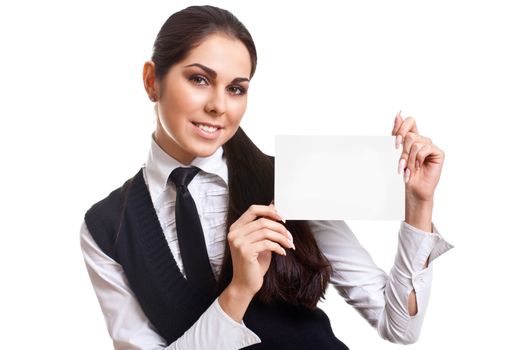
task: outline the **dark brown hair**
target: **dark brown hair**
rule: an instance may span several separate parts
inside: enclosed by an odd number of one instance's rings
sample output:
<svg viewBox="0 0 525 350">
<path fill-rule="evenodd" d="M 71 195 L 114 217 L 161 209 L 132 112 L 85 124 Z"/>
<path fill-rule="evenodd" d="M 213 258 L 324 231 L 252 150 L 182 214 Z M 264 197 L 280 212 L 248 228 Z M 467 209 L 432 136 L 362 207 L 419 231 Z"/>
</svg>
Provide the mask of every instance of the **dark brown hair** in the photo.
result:
<svg viewBox="0 0 525 350">
<path fill-rule="evenodd" d="M 324 295 L 332 272 L 330 264 L 320 251 L 311 230 L 306 221 L 294 221 L 288 220 L 285 225 L 293 235 L 296 250 L 288 250 L 286 257 L 272 253 L 272 262 L 265 276 L 263 285 L 255 297 L 266 303 L 277 300 L 307 307 L 313 309 Z M 170 67 L 186 57 L 193 48 L 197 46 L 210 34 L 223 33 L 242 42 L 249 51 L 252 64 L 250 78 L 254 75 L 257 62 L 257 55 L 254 43 L 250 34 L 243 24 L 229 11 L 212 6 L 190 6 L 170 16 L 160 30 L 154 44 L 152 60 L 155 64 L 155 78 L 162 82 Z M 227 217 L 227 229 L 253 204 L 268 205 L 274 197 L 274 166 L 273 159 L 261 151 L 239 127 L 234 135 L 223 147 L 228 166 L 229 188 L 229 201 Z M 219 292 L 223 291 L 231 281 L 233 271 L 229 245 L 226 243 L 224 258 L 218 285 Z"/>
</svg>

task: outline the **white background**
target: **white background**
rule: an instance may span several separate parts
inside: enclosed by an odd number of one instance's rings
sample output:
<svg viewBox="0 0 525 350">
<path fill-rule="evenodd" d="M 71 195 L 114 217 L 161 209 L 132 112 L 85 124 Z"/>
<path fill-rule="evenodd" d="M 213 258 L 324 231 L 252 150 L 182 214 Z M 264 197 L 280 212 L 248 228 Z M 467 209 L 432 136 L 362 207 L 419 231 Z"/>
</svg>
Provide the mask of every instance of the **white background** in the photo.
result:
<svg viewBox="0 0 525 350">
<path fill-rule="evenodd" d="M 249 28 L 257 46 L 260 61 L 250 88 L 249 106 L 241 125 L 264 152 L 272 154 L 275 134 L 344 134 L 389 135 L 396 112 L 416 117 L 420 132 L 446 151 L 445 165 L 435 198 L 434 222 L 444 237 L 457 247 L 435 260 L 433 290 L 421 338 L 411 349 L 475 348 L 516 348 L 522 346 L 523 291 L 524 195 L 523 144 L 518 141 L 523 132 L 525 84 L 524 14 L 519 1 L 492 1 L 320 1 L 312 2 L 228 1 L 208 2 L 230 10 Z M 156 34 L 169 15 L 191 4 L 183 1 L 119 1 L 59 2 L 19 1 L 0 4 L 1 85 L 0 110 L 1 193 L 0 294 L 1 347 L 7 349 L 111 349 L 111 343 L 80 252 L 78 234 L 85 210 L 137 171 L 146 157 L 154 123 L 152 105 L 142 88 L 142 63 L 149 58 Z M 393 349 L 401 346 L 388 343 L 330 288 L 327 302 L 320 306 L 328 312 L 337 336 L 353 349 Z M 348 222 L 379 265 L 389 272 L 396 247 L 398 222 Z"/>
</svg>

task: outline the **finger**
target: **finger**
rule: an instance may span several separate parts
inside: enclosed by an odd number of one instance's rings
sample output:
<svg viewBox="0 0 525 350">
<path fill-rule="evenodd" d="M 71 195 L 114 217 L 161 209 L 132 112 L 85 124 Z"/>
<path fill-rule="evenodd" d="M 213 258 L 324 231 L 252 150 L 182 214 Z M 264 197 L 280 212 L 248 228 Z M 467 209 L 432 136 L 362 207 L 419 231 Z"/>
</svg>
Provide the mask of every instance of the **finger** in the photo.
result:
<svg viewBox="0 0 525 350">
<path fill-rule="evenodd" d="M 253 204 L 230 226 L 230 231 L 236 230 L 236 229 L 245 225 L 250 222 L 254 221 L 258 217 L 269 217 L 275 220 L 282 221 L 282 217 L 277 213 L 276 209 L 272 206 L 261 205 L 257 205 Z"/>
<path fill-rule="evenodd" d="M 268 251 L 272 251 L 276 253 L 281 255 L 286 256 L 286 252 L 284 248 L 277 243 L 273 242 L 269 240 L 263 240 L 251 245 L 250 250 L 257 254 L 261 252 Z"/>
<path fill-rule="evenodd" d="M 435 145 L 434 144 L 430 144 L 421 149 L 416 156 L 416 163 L 419 162 L 422 166 L 425 162 L 430 163 L 428 162 L 440 164 L 443 162 L 444 158 L 444 152 Z"/>
<path fill-rule="evenodd" d="M 391 134 L 394 135 L 395 135 L 395 130 L 397 130 L 402 122 L 403 120 L 400 115 L 401 113 L 401 111 L 399 111 L 396 116 L 395 119 L 393 128 Z"/>
<path fill-rule="evenodd" d="M 418 153 L 425 148 L 431 149 L 431 145 L 419 142 L 414 142 L 411 147 L 407 162 L 407 168 L 410 169 L 411 174 L 415 174 L 418 169 L 416 169 L 416 161 Z M 424 164 L 421 162 L 420 160 L 420 164 Z"/>
<path fill-rule="evenodd" d="M 420 138 L 418 134 L 412 132 L 408 132 L 405 136 L 404 138 L 402 156 L 407 160 L 408 160 L 408 156 L 410 151 L 410 149 L 413 143 L 421 141 L 420 140 Z"/>
<path fill-rule="evenodd" d="M 245 236 L 245 243 L 255 243 L 264 240 L 269 240 L 277 243 L 286 248 L 291 248 L 295 250 L 295 246 L 291 240 L 287 237 L 280 233 L 271 230 L 266 228 L 264 228 L 253 232 Z"/>
<path fill-rule="evenodd" d="M 396 116 L 396 117 L 399 121 L 399 122 L 395 124 L 392 134 L 394 135 L 398 135 L 397 134 L 404 121 L 402 115 L 401 117 L 401 113 L 398 113 L 399 117 Z"/>
<path fill-rule="evenodd" d="M 265 218 L 260 218 L 245 225 L 240 229 L 245 235 L 258 230 L 264 229 L 268 229 L 277 232 L 281 234 L 287 238 L 293 241 L 293 237 L 291 233 L 286 229 L 286 227 L 278 222 Z"/>
<path fill-rule="evenodd" d="M 270 219 L 264 218 L 260 218 L 244 225 L 236 228 L 228 233 L 227 238 L 230 245 L 231 246 L 238 248 L 243 245 L 247 242 L 247 236 L 257 231 L 266 229 L 275 232 L 284 238 L 281 238 L 291 242 L 294 249 L 296 248 L 293 244 L 293 237 L 291 233 L 281 224 Z M 286 242 L 285 246 L 289 246 Z"/>
<path fill-rule="evenodd" d="M 405 137 L 408 132 L 412 132 L 418 134 L 417 126 L 414 118 L 410 117 L 407 117 L 395 132 L 394 135 L 399 136 L 401 137 L 396 137 L 396 141 L 400 140 L 400 142 L 396 142 L 396 147 L 397 149 L 398 145 L 404 143 Z"/>
<path fill-rule="evenodd" d="M 273 198 L 271 202 L 269 205 L 269 207 L 275 210 L 276 212 L 277 210 L 275 206 L 275 204 Z M 281 217 L 281 218 L 280 222 L 281 221 L 284 223 L 286 223 L 286 220 L 285 219 Z"/>
<path fill-rule="evenodd" d="M 410 132 L 406 134 L 405 139 L 403 143 L 403 149 L 398 165 L 398 174 L 399 174 L 406 168 L 409 156 L 410 149 L 414 142 L 419 142 L 423 141 L 423 137 L 415 133 Z"/>
<path fill-rule="evenodd" d="M 400 114 L 400 112 L 399 112 L 397 117 L 396 115 L 396 122 L 393 129 L 392 134 L 394 136 L 396 136 L 395 141 L 395 146 L 397 150 L 402 142 L 402 138 L 400 135 L 396 135 L 397 132 L 403 123 L 403 119 Z"/>
<path fill-rule="evenodd" d="M 426 144 L 431 144 L 432 142 L 430 138 L 422 136 L 416 133 L 410 132 L 408 132 L 405 137 L 405 139 L 403 143 L 403 149 L 402 156 L 404 155 L 405 160 L 409 159 L 408 158 L 408 155 L 413 144 L 413 143 L 418 142 Z"/>
</svg>

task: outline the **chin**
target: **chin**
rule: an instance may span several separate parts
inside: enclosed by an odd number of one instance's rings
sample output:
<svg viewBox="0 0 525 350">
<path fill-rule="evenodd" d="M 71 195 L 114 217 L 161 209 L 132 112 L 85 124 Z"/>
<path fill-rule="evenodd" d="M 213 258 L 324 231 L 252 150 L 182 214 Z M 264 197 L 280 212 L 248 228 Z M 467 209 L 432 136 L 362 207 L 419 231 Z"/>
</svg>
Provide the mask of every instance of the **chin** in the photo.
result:
<svg viewBox="0 0 525 350">
<path fill-rule="evenodd" d="M 208 146 L 210 147 L 205 147 L 197 149 L 196 149 L 194 153 L 196 157 L 206 158 L 214 154 L 220 146 Z"/>
</svg>

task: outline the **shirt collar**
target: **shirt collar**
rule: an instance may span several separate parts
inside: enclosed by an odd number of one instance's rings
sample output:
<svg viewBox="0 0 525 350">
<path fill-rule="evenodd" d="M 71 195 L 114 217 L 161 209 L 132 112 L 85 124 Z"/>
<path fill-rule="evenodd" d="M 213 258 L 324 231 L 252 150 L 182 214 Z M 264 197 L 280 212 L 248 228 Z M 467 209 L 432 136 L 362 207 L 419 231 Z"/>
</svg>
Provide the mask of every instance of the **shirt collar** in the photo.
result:
<svg viewBox="0 0 525 350">
<path fill-rule="evenodd" d="M 157 198 L 166 188 L 168 181 L 168 177 L 175 168 L 186 166 L 175 159 L 165 152 L 156 142 L 152 132 L 150 143 L 150 148 L 145 167 L 146 174 L 148 181 L 148 186 L 154 203 Z M 217 175 L 228 185 L 228 173 L 226 161 L 223 156 L 223 149 L 222 146 L 217 149 L 215 153 L 207 157 L 196 157 L 190 164 L 197 167 L 205 172 Z"/>
</svg>

